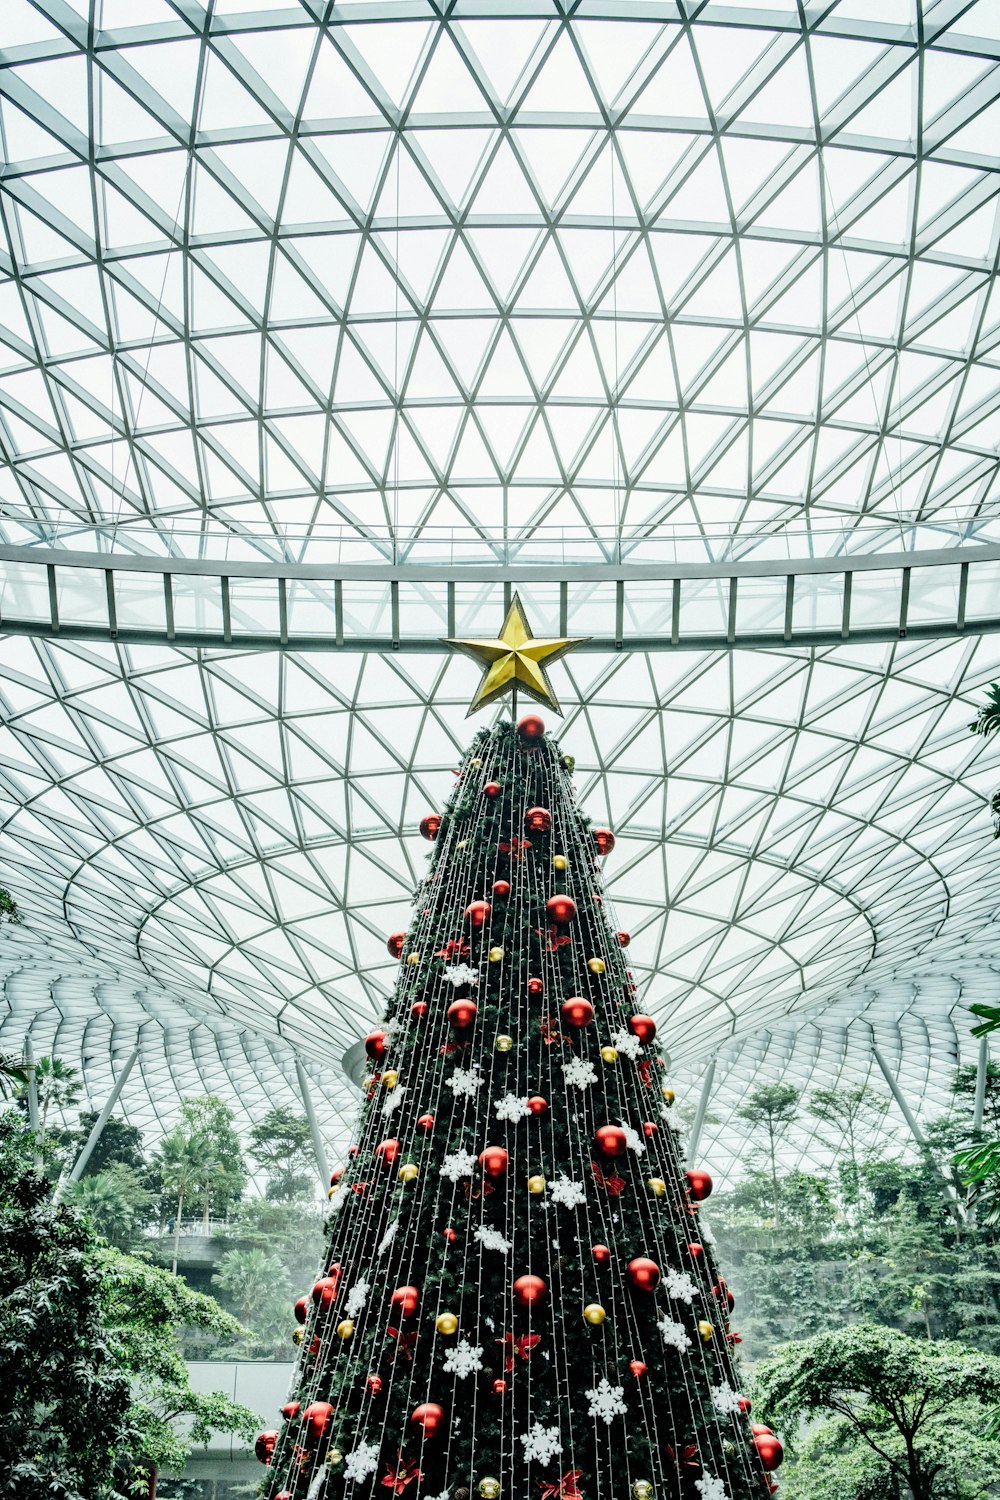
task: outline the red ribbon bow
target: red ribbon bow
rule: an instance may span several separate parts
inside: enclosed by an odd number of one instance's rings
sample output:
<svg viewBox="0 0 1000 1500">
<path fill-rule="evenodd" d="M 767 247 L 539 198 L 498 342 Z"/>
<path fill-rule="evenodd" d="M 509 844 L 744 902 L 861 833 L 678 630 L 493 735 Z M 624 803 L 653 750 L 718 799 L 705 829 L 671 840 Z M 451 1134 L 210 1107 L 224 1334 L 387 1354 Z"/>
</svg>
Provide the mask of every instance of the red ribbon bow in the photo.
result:
<svg viewBox="0 0 1000 1500">
<path fill-rule="evenodd" d="M 464 957 L 470 953 L 470 945 L 463 939 L 456 940 L 452 939 L 447 942 L 443 949 L 437 951 L 434 956 L 450 961 L 456 958 Z"/>
<path fill-rule="evenodd" d="M 616 1175 L 606 1176 L 599 1163 L 592 1161 L 591 1166 L 594 1178 L 598 1186 L 602 1188 L 611 1196 L 620 1196 L 626 1185 L 626 1180 Z"/>
<path fill-rule="evenodd" d="M 386 1473 L 381 1482 L 382 1486 L 390 1488 L 397 1495 L 402 1494 L 407 1485 L 422 1478 L 422 1472 L 413 1459 L 408 1458 L 404 1459 L 400 1449 L 397 1460 L 397 1467 L 394 1472 L 390 1463 L 386 1462 Z"/>
<path fill-rule="evenodd" d="M 540 1500 L 582 1500 L 582 1495 L 577 1485 L 577 1481 L 582 1476 L 582 1470 L 572 1470 L 567 1472 L 556 1481 L 537 1481 L 542 1492 Z"/>
<path fill-rule="evenodd" d="M 440 1051 L 441 1055 L 449 1056 L 467 1049 L 470 1045 L 468 1041 L 459 1042 L 452 1040 L 441 1046 Z"/>
<path fill-rule="evenodd" d="M 517 1355 L 526 1362 L 530 1357 L 531 1352 L 541 1342 L 541 1336 L 537 1334 L 526 1334 L 515 1339 L 514 1335 L 508 1331 L 503 1340 L 497 1338 L 496 1342 L 504 1346 L 505 1354 L 505 1371 L 509 1373 L 514 1369 Z"/>
<path fill-rule="evenodd" d="M 557 925 L 553 924 L 546 929 L 534 929 L 536 935 L 543 938 L 547 936 L 548 941 L 545 945 L 548 951 L 554 953 L 560 948 L 571 943 L 571 936 L 566 933 L 561 933 Z"/>
<path fill-rule="evenodd" d="M 509 855 L 512 860 L 519 861 L 525 852 L 531 849 L 532 845 L 529 840 L 522 840 L 515 836 L 509 840 L 501 841 L 499 845 L 500 852 Z"/>
<path fill-rule="evenodd" d="M 551 1017 L 544 1017 L 539 1024 L 540 1034 L 544 1042 L 548 1044 L 567 1039 L 562 1032 L 558 1030 L 556 1021 Z"/>
<path fill-rule="evenodd" d="M 652 1064 L 650 1060 L 646 1059 L 639 1059 L 636 1064 L 640 1078 L 644 1086 L 648 1088 L 652 1086 L 651 1072 L 652 1068 Z"/>
<path fill-rule="evenodd" d="M 403 1333 L 393 1326 L 389 1326 L 386 1333 L 397 1341 L 397 1352 L 405 1354 L 406 1358 L 412 1361 L 413 1357 L 412 1351 L 419 1335 L 416 1330 Z"/>
</svg>

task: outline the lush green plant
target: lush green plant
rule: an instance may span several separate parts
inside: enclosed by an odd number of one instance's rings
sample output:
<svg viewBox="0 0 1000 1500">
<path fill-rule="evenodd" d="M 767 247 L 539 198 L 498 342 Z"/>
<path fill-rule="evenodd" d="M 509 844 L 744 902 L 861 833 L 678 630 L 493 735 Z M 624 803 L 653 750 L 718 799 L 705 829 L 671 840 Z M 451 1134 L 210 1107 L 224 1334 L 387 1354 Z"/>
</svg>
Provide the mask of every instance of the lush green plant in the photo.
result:
<svg viewBox="0 0 1000 1500">
<path fill-rule="evenodd" d="M 86 1219 L 95 1233 L 120 1250 L 129 1250 L 135 1246 L 149 1217 L 152 1197 L 142 1178 L 135 1170 L 120 1163 L 116 1163 L 101 1172 L 85 1176 L 65 1188 L 64 1196 Z"/>
<path fill-rule="evenodd" d="M 8 890 L 0 886 L 0 926 L 7 924 L 16 925 L 21 923 L 23 919 L 16 903 Z"/>
<path fill-rule="evenodd" d="M 178 1329 L 196 1329 L 230 1342 L 240 1339 L 245 1331 L 214 1299 L 192 1291 L 181 1278 L 164 1269 L 106 1247 L 95 1254 L 101 1274 L 101 1297 L 109 1352 L 115 1368 L 128 1374 L 131 1392 L 130 1420 L 138 1436 L 139 1452 L 158 1468 L 180 1469 L 194 1445 L 207 1442 L 213 1431 L 233 1432 L 249 1440 L 256 1432 L 260 1419 L 251 1411 L 220 1392 L 203 1394 L 192 1391 L 178 1336 Z"/>
<path fill-rule="evenodd" d="M 762 1128 L 766 1136 L 772 1188 L 772 1203 L 775 1223 L 780 1222 L 780 1188 L 777 1167 L 777 1143 L 795 1116 L 802 1091 L 790 1085 L 776 1083 L 758 1088 L 750 1096 L 748 1102 L 737 1111 L 737 1115 L 748 1122 L 752 1128 Z"/>
<path fill-rule="evenodd" d="M 132 1420 L 129 1384 L 110 1348 L 102 1300 L 102 1273 L 88 1229 L 70 1206 L 52 1204 L 49 1181 L 33 1170 L 34 1142 L 17 1111 L 0 1115 L 0 1370 L 0 1469 L 4 1494 L 67 1500 L 99 1500 L 116 1492 L 115 1475 L 126 1475 L 140 1435 Z"/>
<path fill-rule="evenodd" d="M 232 1110 L 217 1096 L 208 1095 L 183 1099 L 180 1118 L 191 1134 L 203 1136 L 210 1144 L 215 1165 L 198 1185 L 206 1228 L 212 1213 L 224 1214 L 241 1199 L 247 1180 L 247 1173 L 239 1137 L 234 1127 L 235 1116 Z"/>
<path fill-rule="evenodd" d="M 116 1164 L 121 1164 L 144 1176 L 148 1170 L 142 1149 L 142 1132 L 136 1127 L 112 1115 L 107 1120 L 84 1169 L 83 1176 L 95 1175 Z M 76 1128 L 63 1134 L 61 1144 L 67 1167 L 71 1168 L 85 1145 L 98 1118 L 98 1111 L 87 1110 L 80 1112 Z"/>
<path fill-rule="evenodd" d="M 218 1165 L 213 1146 L 207 1135 L 179 1124 L 162 1142 L 160 1149 L 154 1158 L 155 1169 L 165 1190 L 173 1194 L 176 1205 L 173 1230 L 173 1252 L 172 1271 L 176 1274 L 179 1252 L 179 1242 L 185 1201 L 199 1193 L 218 1171 Z"/>
<path fill-rule="evenodd" d="M 813 1487 L 813 1496 L 911 1497 L 917 1500 L 969 1500 L 996 1493 L 1000 1466 L 1000 1441 L 983 1430 L 989 1409 L 1000 1397 L 1000 1359 L 971 1351 L 957 1343 L 916 1340 L 889 1328 L 860 1324 L 783 1347 L 755 1371 L 755 1407 L 761 1419 L 788 1430 L 801 1419 L 828 1418 L 811 1442 L 810 1461 L 814 1464 L 824 1454 L 829 1476 L 831 1458 L 844 1465 L 839 1487 Z"/>
<path fill-rule="evenodd" d="M 28 1085 L 30 1075 L 20 1059 L 10 1054 L 0 1053 L 0 1097 L 6 1098 L 18 1093 Z"/>
<path fill-rule="evenodd" d="M 78 1071 L 60 1059 L 43 1056 L 34 1064 L 39 1107 L 40 1138 L 44 1143 L 48 1130 L 48 1117 L 53 1106 L 60 1110 L 64 1110 L 78 1101 L 83 1090 Z"/>
<path fill-rule="evenodd" d="M 310 1134 L 307 1120 L 286 1106 L 276 1106 L 250 1132 L 250 1153 L 268 1175 L 267 1196 L 276 1201 L 289 1201 L 306 1195 L 312 1188 L 313 1174 L 303 1170 L 307 1163 Z"/>
<path fill-rule="evenodd" d="M 223 1293 L 227 1303 L 242 1324 L 251 1332 L 240 1352 L 246 1354 L 287 1356 L 291 1307 L 294 1300 L 291 1278 L 280 1256 L 261 1249 L 232 1249 L 223 1256 L 212 1284 Z"/>
</svg>

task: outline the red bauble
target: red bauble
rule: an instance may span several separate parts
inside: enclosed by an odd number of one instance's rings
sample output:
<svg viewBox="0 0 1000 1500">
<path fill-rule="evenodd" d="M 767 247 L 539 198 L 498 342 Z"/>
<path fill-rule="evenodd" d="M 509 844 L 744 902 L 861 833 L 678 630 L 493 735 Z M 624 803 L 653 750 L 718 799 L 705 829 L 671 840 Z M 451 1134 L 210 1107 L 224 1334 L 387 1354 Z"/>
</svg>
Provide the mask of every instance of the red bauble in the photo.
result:
<svg viewBox="0 0 1000 1500">
<path fill-rule="evenodd" d="M 299 1413 L 301 1409 L 300 1401 L 294 1400 L 287 1403 L 280 1408 L 280 1412 L 283 1418 L 287 1421 L 293 1420 Z"/>
<path fill-rule="evenodd" d="M 292 1492 L 285 1490 L 280 1492 L 275 1496 L 275 1500 L 293 1500 Z"/>
<path fill-rule="evenodd" d="M 545 732 L 544 721 L 537 714 L 528 714 L 519 721 L 517 727 L 522 739 L 531 742 L 541 739 Z"/>
<path fill-rule="evenodd" d="M 402 932 L 393 932 L 387 939 L 387 948 L 390 955 L 398 959 L 402 957 L 403 949 L 406 938 L 406 934 Z"/>
<path fill-rule="evenodd" d="M 299 1297 L 294 1304 L 294 1314 L 296 1321 L 300 1324 L 305 1324 L 308 1310 L 308 1299 L 305 1297 Z"/>
<path fill-rule="evenodd" d="M 314 1304 L 323 1308 L 328 1308 L 335 1299 L 339 1282 L 339 1275 L 323 1277 L 313 1285 L 311 1296 Z"/>
<path fill-rule="evenodd" d="M 411 1423 L 422 1428 L 425 1438 L 433 1438 L 444 1422 L 444 1413 L 442 1407 L 435 1403 L 423 1403 L 415 1408 L 410 1419 Z"/>
<path fill-rule="evenodd" d="M 630 1031 L 645 1045 L 651 1043 L 656 1035 L 656 1024 L 652 1017 L 644 1015 L 632 1015 L 628 1023 Z"/>
<path fill-rule="evenodd" d="M 537 977 L 529 978 L 527 989 L 529 996 L 537 998 L 544 994 L 544 983 L 542 979 Z"/>
<path fill-rule="evenodd" d="M 638 1257 L 629 1262 L 626 1270 L 631 1284 L 635 1289 L 650 1292 L 655 1289 L 660 1279 L 660 1268 L 655 1262 L 646 1257 Z"/>
<path fill-rule="evenodd" d="M 525 827 L 528 832 L 539 834 L 547 833 L 551 827 L 551 815 L 548 809 L 541 807 L 529 808 L 525 815 Z"/>
<path fill-rule="evenodd" d="M 478 900 L 471 903 L 465 911 L 465 919 L 473 930 L 480 930 L 486 925 L 491 913 L 491 904 L 483 900 Z"/>
<path fill-rule="evenodd" d="M 619 944 L 622 948 L 629 946 L 631 939 L 629 933 L 623 930 L 616 931 L 616 938 Z"/>
<path fill-rule="evenodd" d="M 697 1202 L 703 1201 L 709 1197 L 713 1189 L 713 1181 L 709 1173 L 700 1169 L 691 1169 L 684 1173 L 690 1197 Z"/>
<path fill-rule="evenodd" d="M 390 1300 L 392 1306 L 399 1307 L 402 1318 L 410 1318 L 415 1316 L 419 1305 L 420 1291 L 418 1287 L 410 1285 L 399 1287 L 392 1293 Z"/>
<path fill-rule="evenodd" d="M 621 1127 L 608 1124 L 601 1127 L 595 1133 L 595 1144 L 598 1150 L 608 1157 L 621 1157 L 627 1151 L 627 1137 L 625 1132 Z"/>
<path fill-rule="evenodd" d="M 427 1113 L 420 1116 L 416 1121 L 416 1125 L 420 1130 L 429 1131 L 433 1128 L 435 1119 L 434 1114 Z"/>
<path fill-rule="evenodd" d="M 460 999 L 453 1002 L 448 1008 L 446 1014 L 451 1025 L 457 1029 L 466 1029 L 472 1025 L 477 1013 L 477 1005 L 469 999 Z"/>
<path fill-rule="evenodd" d="M 410 1011 L 411 1017 L 418 1020 L 423 1018 L 428 1013 L 429 1007 L 427 1001 L 417 1001 L 411 1006 Z"/>
<path fill-rule="evenodd" d="M 527 1103 L 530 1111 L 535 1117 L 544 1115 L 548 1109 L 548 1101 L 542 1096 L 536 1095 L 528 1098 Z"/>
<path fill-rule="evenodd" d="M 386 1033 L 380 1029 L 368 1034 L 365 1040 L 365 1050 L 368 1057 L 374 1061 L 380 1061 L 385 1055 L 387 1048 Z"/>
<path fill-rule="evenodd" d="M 454 1243 L 457 1238 L 457 1232 L 454 1228 L 449 1226 L 442 1231 L 443 1235 L 448 1243 Z"/>
<path fill-rule="evenodd" d="M 593 835 L 599 856 L 605 856 L 613 851 L 616 843 L 615 836 L 611 830 L 602 826 L 593 830 Z"/>
<path fill-rule="evenodd" d="M 702 1259 L 704 1252 L 703 1246 L 697 1242 L 692 1242 L 687 1245 L 688 1252 L 695 1261 Z"/>
<path fill-rule="evenodd" d="M 529 1306 L 539 1303 L 544 1300 L 547 1292 L 546 1284 L 543 1279 L 535 1275 L 525 1274 L 516 1279 L 513 1285 L 513 1290 L 519 1302 L 524 1306 Z"/>
<path fill-rule="evenodd" d="M 420 821 L 419 830 L 422 836 L 429 841 L 434 841 L 437 837 L 442 821 L 440 814 L 432 813 L 424 816 Z"/>
<path fill-rule="evenodd" d="M 504 880 L 497 880 L 492 887 L 492 893 L 494 897 L 501 900 L 505 899 L 509 896 L 511 888 L 510 883 Z"/>
<path fill-rule="evenodd" d="M 647 1121 L 643 1123 L 643 1132 L 646 1137 L 649 1138 L 653 1137 L 658 1131 L 658 1126 L 653 1122 Z"/>
<path fill-rule="evenodd" d="M 341 1167 L 335 1169 L 331 1174 L 330 1181 L 330 1185 L 334 1186 L 343 1178 L 345 1169 Z"/>
<path fill-rule="evenodd" d="M 748 1415 L 752 1408 L 752 1403 L 750 1398 L 742 1395 L 739 1399 L 739 1409 L 742 1414 Z"/>
<path fill-rule="evenodd" d="M 629 1366 L 631 1373 L 637 1380 L 643 1378 L 647 1372 L 647 1365 L 642 1361 L 637 1359 L 630 1361 Z"/>
<path fill-rule="evenodd" d="M 754 1437 L 754 1444 L 762 1467 L 767 1474 L 778 1468 L 783 1461 L 783 1447 L 780 1441 L 772 1434 L 761 1434 Z"/>
<path fill-rule="evenodd" d="M 254 1452 L 257 1459 L 262 1463 L 266 1465 L 270 1464 L 279 1433 L 275 1430 L 267 1430 L 260 1433 L 256 1439 L 254 1446 Z"/>
<path fill-rule="evenodd" d="M 322 1437 L 333 1413 L 333 1406 L 327 1402 L 317 1401 L 307 1406 L 302 1413 L 302 1420 L 307 1429 L 307 1435 L 317 1439 Z"/>
<path fill-rule="evenodd" d="M 494 1379 L 493 1386 L 494 1394 L 501 1395 L 505 1394 L 508 1388 L 507 1382 L 503 1378 Z"/>
<path fill-rule="evenodd" d="M 561 925 L 567 925 L 577 917 L 577 908 L 575 902 L 565 894 L 558 894 L 549 898 L 546 903 L 546 915 L 550 923 Z"/>
<path fill-rule="evenodd" d="M 509 1158 L 506 1149 L 498 1146 L 488 1146 L 479 1156 L 478 1160 L 486 1175 L 492 1178 L 497 1178 L 503 1175 L 507 1170 Z"/>
<path fill-rule="evenodd" d="M 484 784 L 483 793 L 486 798 L 490 800 L 494 800 L 500 795 L 501 789 L 500 783 L 492 782 Z"/>
<path fill-rule="evenodd" d="M 763 1435 L 773 1436 L 773 1431 L 768 1425 L 757 1423 L 750 1423 L 751 1431 L 754 1436 Z"/>
<path fill-rule="evenodd" d="M 592 1004 L 583 997 L 571 997 L 561 1007 L 561 1017 L 567 1023 L 575 1027 L 580 1028 L 590 1024 L 594 1019 L 594 1009 Z"/>
<path fill-rule="evenodd" d="M 611 1253 L 610 1248 L 603 1244 L 595 1244 L 592 1248 L 592 1254 L 595 1262 L 599 1265 L 605 1265 L 609 1263 L 611 1259 Z"/>
<path fill-rule="evenodd" d="M 373 1156 L 387 1166 L 392 1166 L 397 1160 L 400 1154 L 401 1148 L 399 1140 L 395 1138 L 389 1138 L 381 1142 L 375 1149 Z"/>
<path fill-rule="evenodd" d="M 376 1373 L 370 1373 L 366 1380 L 366 1387 L 372 1395 L 377 1395 L 382 1391 L 383 1383 L 381 1376 Z"/>
</svg>

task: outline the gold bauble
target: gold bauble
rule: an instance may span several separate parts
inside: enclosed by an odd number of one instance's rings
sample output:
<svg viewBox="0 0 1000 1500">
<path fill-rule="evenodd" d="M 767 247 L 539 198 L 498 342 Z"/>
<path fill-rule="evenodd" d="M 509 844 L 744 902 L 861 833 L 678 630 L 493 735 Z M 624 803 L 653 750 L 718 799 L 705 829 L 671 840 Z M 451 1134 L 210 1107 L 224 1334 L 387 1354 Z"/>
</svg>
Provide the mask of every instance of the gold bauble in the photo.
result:
<svg viewBox="0 0 1000 1500">
<path fill-rule="evenodd" d="M 703 1320 L 699 1320 L 697 1325 L 699 1333 L 704 1343 L 710 1342 L 714 1333 L 714 1327 L 710 1322 Z"/>
<path fill-rule="evenodd" d="M 619 1056 L 617 1049 L 609 1045 L 600 1048 L 600 1054 L 604 1063 L 611 1064 L 617 1062 Z"/>
<path fill-rule="evenodd" d="M 360 1087 L 365 1093 L 374 1087 L 376 1081 L 374 1077 L 370 1075 L 366 1075 L 361 1081 Z"/>
<path fill-rule="evenodd" d="M 478 757 L 475 757 L 470 760 L 469 764 L 471 769 L 477 770 L 481 769 L 483 764 L 482 759 Z"/>
<path fill-rule="evenodd" d="M 568 772 L 572 772 L 575 768 L 576 761 L 574 756 L 570 754 L 565 754 L 561 756 L 561 766 Z"/>
<path fill-rule="evenodd" d="M 414 1181 L 419 1175 L 419 1167 L 413 1163 L 406 1163 L 399 1169 L 398 1178 L 405 1184 Z"/>
<path fill-rule="evenodd" d="M 332 1448 L 329 1452 L 325 1460 L 325 1465 L 329 1468 L 334 1469 L 339 1468 L 344 1461 L 344 1453 L 338 1448 Z"/>
<path fill-rule="evenodd" d="M 632 1486 L 632 1492 L 633 1500 L 653 1500 L 653 1496 L 654 1492 L 652 1483 L 647 1480 L 636 1480 Z"/>
<path fill-rule="evenodd" d="M 300 1346 L 304 1339 L 304 1328 L 297 1328 L 293 1330 L 292 1337 L 292 1341 L 295 1346 Z"/>
<path fill-rule="evenodd" d="M 668 1105 L 672 1105 L 675 1101 L 676 1096 L 674 1090 L 668 1086 L 661 1087 L 661 1096 Z"/>
<path fill-rule="evenodd" d="M 665 1181 L 661 1178 L 653 1177 L 648 1180 L 648 1186 L 656 1197 L 660 1197 L 664 1196 L 666 1191 L 666 1186 Z"/>
<path fill-rule="evenodd" d="M 545 1191 L 546 1185 L 546 1179 L 539 1173 L 528 1178 L 527 1184 L 529 1193 L 536 1195 L 540 1195 Z"/>
<path fill-rule="evenodd" d="M 587 1305 L 583 1311 L 583 1316 L 586 1322 L 592 1326 L 599 1326 L 605 1321 L 606 1315 L 606 1310 L 599 1304 L 593 1303 Z"/>
<path fill-rule="evenodd" d="M 498 962 L 503 959 L 506 950 L 501 946 L 494 946 L 489 949 L 488 955 L 490 962 Z"/>
<path fill-rule="evenodd" d="M 456 849 L 460 851 L 464 850 L 467 846 L 468 841 L 463 839 L 456 843 Z"/>
<path fill-rule="evenodd" d="M 355 1330 L 355 1323 L 353 1319 L 348 1318 L 341 1321 L 336 1327 L 336 1334 L 343 1340 L 348 1340 L 353 1334 Z"/>
<path fill-rule="evenodd" d="M 483 1500 L 498 1500 L 501 1492 L 501 1486 L 498 1479 L 491 1477 L 486 1477 L 479 1482 L 478 1491 Z"/>
<path fill-rule="evenodd" d="M 406 963 L 411 966 L 415 966 L 419 964 L 420 960 L 420 952 L 412 952 L 407 955 Z"/>
<path fill-rule="evenodd" d="M 332 1199 L 336 1194 L 338 1190 L 337 1186 L 335 1185 L 328 1188 L 328 1199 Z"/>
<path fill-rule="evenodd" d="M 568 863 L 566 857 L 560 854 L 558 854 L 552 857 L 552 864 L 554 869 L 559 872 L 566 871 Z"/>
<path fill-rule="evenodd" d="M 603 959 L 597 957 L 593 957 L 587 960 L 587 965 L 588 969 L 592 974 L 599 975 L 604 973 L 606 967 Z"/>
<path fill-rule="evenodd" d="M 457 1317 L 452 1312 L 446 1312 L 441 1314 L 437 1317 L 435 1325 L 438 1332 L 445 1336 L 453 1336 L 457 1331 L 459 1326 Z"/>
<path fill-rule="evenodd" d="M 393 1069 L 387 1071 L 381 1075 L 381 1081 L 383 1085 L 387 1090 L 391 1090 L 395 1088 L 398 1081 L 398 1071 Z"/>
<path fill-rule="evenodd" d="M 513 1039 L 510 1035 L 502 1034 L 496 1038 L 496 1048 L 499 1052 L 504 1053 L 508 1052 L 512 1049 L 514 1044 Z"/>
</svg>

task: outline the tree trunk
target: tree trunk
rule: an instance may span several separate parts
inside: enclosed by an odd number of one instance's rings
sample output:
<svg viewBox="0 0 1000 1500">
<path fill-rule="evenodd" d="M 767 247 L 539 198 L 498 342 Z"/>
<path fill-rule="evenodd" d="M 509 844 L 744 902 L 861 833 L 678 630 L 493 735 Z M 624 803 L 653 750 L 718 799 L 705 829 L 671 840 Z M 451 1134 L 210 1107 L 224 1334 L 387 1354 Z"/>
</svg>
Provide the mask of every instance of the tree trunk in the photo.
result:
<svg viewBox="0 0 1000 1500">
<path fill-rule="evenodd" d="M 773 1125 L 768 1125 L 773 1204 L 775 1224 L 777 1230 L 780 1221 L 779 1192 L 778 1179 L 776 1165 L 776 1157 L 775 1138 Z"/>
</svg>

